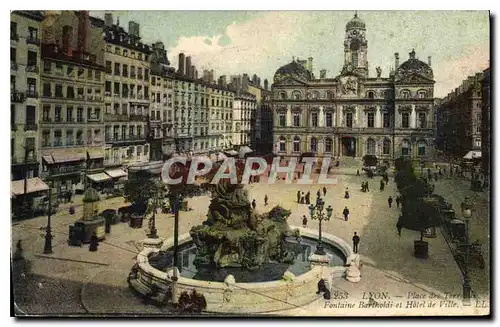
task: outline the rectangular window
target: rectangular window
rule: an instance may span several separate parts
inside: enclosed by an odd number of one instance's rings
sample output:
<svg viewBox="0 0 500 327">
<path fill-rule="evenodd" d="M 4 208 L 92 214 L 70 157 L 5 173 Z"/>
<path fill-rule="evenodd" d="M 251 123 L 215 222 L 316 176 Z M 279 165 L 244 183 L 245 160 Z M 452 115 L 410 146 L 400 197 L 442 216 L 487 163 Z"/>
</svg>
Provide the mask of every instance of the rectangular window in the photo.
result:
<svg viewBox="0 0 500 327">
<path fill-rule="evenodd" d="M 409 128 L 409 113 L 402 113 L 402 127 L 405 128 Z"/>
<path fill-rule="evenodd" d="M 124 64 L 123 65 L 122 76 L 124 77 L 128 77 L 128 65 Z"/>
<path fill-rule="evenodd" d="M 372 128 L 374 127 L 374 124 L 375 114 L 371 112 L 367 114 L 368 118 L 367 123 L 367 127 Z"/>
<path fill-rule="evenodd" d="M 27 78 L 28 94 L 30 96 L 36 96 L 36 91 L 37 80 L 33 78 Z"/>
<path fill-rule="evenodd" d="M 131 66 L 130 69 L 130 78 L 134 78 L 136 77 L 135 66 Z"/>
<path fill-rule="evenodd" d="M 10 50 L 10 58 L 11 62 L 14 62 L 15 64 L 16 60 L 16 48 L 11 47 Z"/>
<path fill-rule="evenodd" d="M 50 112 L 51 106 L 49 105 L 44 105 L 42 110 L 42 120 L 45 121 L 49 121 L 50 119 Z"/>
<path fill-rule="evenodd" d="M 112 72 L 112 65 L 111 61 L 106 61 L 105 70 L 105 71 L 107 74 L 111 74 Z"/>
<path fill-rule="evenodd" d="M 148 81 L 149 79 L 149 69 L 145 68 L 145 81 Z"/>
<path fill-rule="evenodd" d="M 106 95 L 110 95 L 111 93 L 111 81 L 106 81 L 105 84 L 105 93 Z"/>
<path fill-rule="evenodd" d="M 68 86 L 67 89 L 66 97 L 69 98 L 73 99 L 75 97 L 74 90 L 73 86 Z"/>
<path fill-rule="evenodd" d="M 70 65 L 68 65 L 67 68 L 67 76 L 71 76 L 74 72 L 74 67 Z"/>
<path fill-rule="evenodd" d="M 426 128 L 426 114 L 421 112 L 418 114 L 419 124 L 419 128 Z"/>
<path fill-rule="evenodd" d="M 26 106 L 26 125 L 35 125 L 36 123 L 36 107 L 34 106 Z"/>
<path fill-rule="evenodd" d="M 326 127 L 332 127 L 333 125 L 333 114 L 331 112 L 327 112 L 326 115 Z"/>
<path fill-rule="evenodd" d="M 93 77 L 93 73 L 92 69 L 88 69 L 87 72 L 87 77 L 88 79 L 92 79 Z"/>
<path fill-rule="evenodd" d="M 120 94 L 120 83 L 118 82 L 114 82 L 114 92 L 113 92 L 115 96 L 119 96 Z"/>
<path fill-rule="evenodd" d="M 15 104 L 11 104 L 11 125 L 14 125 L 16 123 L 16 119 Z"/>
<path fill-rule="evenodd" d="M 84 68 L 78 68 L 78 75 L 77 73 L 78 78 L 84 78 L 85 70 Z"/>
<path fill-rule="evenodd" d="M 115 76 L 119 76 L 120 74 L 120 63 L 115 63 L 114 66 L 114 74 Z"/>
<path fill-rule="evenodd" d="M 383 115 L 383 127 L 386 128 L 390 128 L 390 114 L 386 112 L 384 112 Z"/>
<path fill-rule="evenodd" d="M 55 121 L 57 122 L 61 122 L 62 120 L 62 107 L 60 106 L 55 106 Z"/>
<path fill-rule="evenodd" d="M 16 77 L 15 75 L 11 75 L 10 82 L 11 92 L 15 92 L 16 90 Z"/>
<path fill-rule="evenodd" d="M 312 113 L 311 118 L 312 127 L 318 127 L 318 113 Z"/>
<path fill-rule="evenodd" d="M 68 106 L 66 110 L 67 116 L 67 122 L 73 122 L 73 108 L 72 106 Z"/>
<path fill-rule="evenodd" d="M 293 124 L 294 122 L 294 127 L 299 127 L 300 125 L 300 113 L 296 112 L 294 114 L 293 120 L 294 118 Z"/>
<path fill-rule="evenodd" d="M 55 89 L 55 96 L 58 97 L 63 97 L 63 89 L 61 84 L 56 84 Z"/>
<path fill-rule="evenodd" d="M 51 71 L 51 64 L 52 66 L 51 62 L 45 61 L 44 62 L 44 73 L 50 73 Z"/>
<path fill-rule="evenodd" d="M 11 21 L 10 26 L 10 30 L 11 40 L 12 38 L 16 39 L 18 38 L 17 31 L 17 23 Z"/>
<path fill-rule="evenodd" d="M 37 52 L 32 51 L 28 51 L 27 64 L 28 67 L 36 67 L 37 65 Z"/>
<path fill-rule="evenodd" d="M 79 122 L 83 122 L 83 109 L 84 108 L 80 107 L 78 108 L 77 109 L 77 121 Z"/>
<path fill-rule="evenodd" d="M 279 113 L 279 126 L 281 127 L 285 127 L 286 125 L 286 120 L 285 113 Z"/>
<path fill-rule="evenodd" d="M 66 145 L 74 145 L 74 139 L 73 130 L 67 130 L 66 133 Z"/>
<path fill-rule="evenodd" d="M 137 76 L 138 74 L 138 79 L 141 79 L 142 81 L 143 76 L 142 72 L 142 68 L 139 67 L 138 69 L 138 73 Z"/>
<path fill-rule="evenodd" d="M 353 114 L 351 113 L 346 113 L 346 125 L 347 127 L 352 128 L 353 124 Z"/>
</svg>

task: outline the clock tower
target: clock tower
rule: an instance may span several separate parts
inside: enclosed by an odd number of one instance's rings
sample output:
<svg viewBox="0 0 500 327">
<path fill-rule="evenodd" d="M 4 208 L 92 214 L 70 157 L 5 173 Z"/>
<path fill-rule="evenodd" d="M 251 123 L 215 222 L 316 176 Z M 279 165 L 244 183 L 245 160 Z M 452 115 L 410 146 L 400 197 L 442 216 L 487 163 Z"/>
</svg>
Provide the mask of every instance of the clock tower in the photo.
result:
<svg viewBox="0 0 500 327">
<path fill-rule="evenodd" d="M 346 32 L 344 44 L 344 51 L 345 55 L 344 66 L 342 73 L 353 73 L 361 77 L 368 78 L 367 41 L 365 36 L 366 28 L 365 23 L 358 16 L 356 11 L 354 16 L 346 25 Z"/>
</svg>

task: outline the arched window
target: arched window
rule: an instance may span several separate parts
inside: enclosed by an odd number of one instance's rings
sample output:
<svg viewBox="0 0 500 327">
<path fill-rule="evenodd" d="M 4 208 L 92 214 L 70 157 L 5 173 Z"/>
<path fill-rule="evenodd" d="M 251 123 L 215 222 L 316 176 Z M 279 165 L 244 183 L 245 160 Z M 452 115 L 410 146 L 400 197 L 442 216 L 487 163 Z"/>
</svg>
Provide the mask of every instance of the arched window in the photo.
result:
<svg viewBox="0 0 500 327">
<path fill-rule="evenodd" d="M 318 91 L 314 91 L 312 94 L 312 98 L 315 99 L 319 99 L 320 97 L 320 95 Z"/>
<path fill-rule="evenodd" d="M 299 100 L 301 99 L 301 95 L 300 91 L 293 91 L 292 96 L 294 100 Z"/>
<path fill-rule="evenodd" d="M 310 151 L 313 152 L 317 152 L 317 140 L 314 136 L 312 139 L 311 137 L 310 146 Z"/>
<path fill-rule="evenodd" d="M 286 152 L 286 138 L 283 136 L 281 136 L 279 140 L 279 151 L 282 152 Z"/>
<path fill-rule="evenodd" d="M 327 99 L 329 100 L 334 99 L 334 93 L 331 91 L 326 91 L 326 99 Z"/>
<path fill-rule="evenodd" d="M 402 152 L 402 156 L 409 156 L 410 154 L 410 142 L 407 140 L 403 140 L 402 143 L 402 148 L 401 146 Z"/>
<path fill-rule="evenodd" d="M 427 98 L 427 92 L 424 90 L 419 90 L 418 93 L 418 98 Z"/>
<path fill-rule="evenodd" d="M 383 144 L 383 154 L 386 155 L 390 154 L 391 142 L 389 139 L 384 139 Z"/>
<path fill-rule="evenodd" d="M 401 97 L 404 98 L 410 98 L 410 91 L 406 90 L 402 90 L 401 93 Z"/>
<path fill-rule="evenodd" d="M 426 154 L 426 149 L 427 145 L 426 141 L 422 140 L 421 139 L 418 143 L 418 155 L 421 156 L 425 156 Z"/>
<path fill-rule="evenodd" d="M 370 155 L 375 155 L 376 141 L 370 138 L 367 141 L 367 154 Z"/>
<path fill-rule="evenodd" d="M 367 98 L 372 99 L 375 97 L 375 93 L 372 91 L 368 91 L 366 95 Z"/>
<path fill-rule="evenodd" d="M 356 68 L 357 66 L 358 68 L 358 54 L 357 52 L 353 52 L 351 58 L 351 62 L 352 66 Z"/>
<path fill-rule="evenodd" d="M 280 92 L 280 95 L 279 96 L 281 100 L 285 100 L 287 97 L 286 92 Z"/>
<path fill-rule="evenodd" d="M 293 151 L 296 152 L 300 152 L 300 138 L 297 136 L 295 136 L 293 142 Z"/>
<path fill-rule="evenodd" d="M 333 142 L 331 138 L 326 138 L 325 143 L 325 152 L 327 153 L 331 153 L 332 151 Z"/>
</svg>

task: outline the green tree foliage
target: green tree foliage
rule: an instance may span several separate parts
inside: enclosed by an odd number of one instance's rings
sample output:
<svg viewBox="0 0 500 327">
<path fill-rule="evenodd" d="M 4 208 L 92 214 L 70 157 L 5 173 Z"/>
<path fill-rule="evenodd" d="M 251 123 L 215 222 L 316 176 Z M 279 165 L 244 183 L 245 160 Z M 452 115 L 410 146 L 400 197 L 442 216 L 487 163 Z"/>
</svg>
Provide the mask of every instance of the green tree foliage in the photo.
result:
<svg viewBox="0 0 500 327">
<path fill-rule="evenodd" d="M 427 228 L 436 227 L 441 225 L 440 208 L 440 203 L 436 197 L 432 196 L 432 185 L 428 184 L 426 180 L 417 177 L 414 172 L 411 162 L 403 158 L 399 158 L 395 160 L 396 173 L 395 180 L 402 197 L 402 214 L 399 219 L 398 225 L 404 228 L 416 231 L 421 231 L 421 236 Z"/>
<path fill-rule="evenodd" d="M 148 209 L 149 200 L 155 196 L 156 192 L 158 192 L 158 185 L 155 181 L 151 180 L 150 176 L 148 172 L 138 172 L 133 177 L 126 181 L 124 188 L 124 197 L 126 201 L 132 204 L 133 211 L 139 213 L 145 213 Z"/>
</svg>

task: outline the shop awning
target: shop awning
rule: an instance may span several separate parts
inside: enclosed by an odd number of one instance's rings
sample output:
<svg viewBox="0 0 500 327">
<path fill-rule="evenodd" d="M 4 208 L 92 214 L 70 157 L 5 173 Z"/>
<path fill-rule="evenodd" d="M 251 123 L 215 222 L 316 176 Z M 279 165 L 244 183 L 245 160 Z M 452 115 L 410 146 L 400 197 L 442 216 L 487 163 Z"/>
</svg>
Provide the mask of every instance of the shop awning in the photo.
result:
<svg viewBox="0 0 500 327">
<path fill-rule="evenodd" d="M 49 190 L 49 186 L 38 177 L 34 177 L 36 178 L 31 178 L 27 180 L 27 194 L 36 192 Z M 11 184 L 11 194 L 15 196 L 24 194 L 24 180 L 18 180 L 16 181 L 12 181 Z"/>
<path fill-rule="evenodd" d="M 82 155 L 69 155 L 65 156 L 59 155 L 52 155 L 53 160 L 54 158 L 54 163 L 59 163 L 72 162 L 85 160 L 85 157 Z"/>
<path fill-rule="evenodd" d="M 227 150 L 229 151 L 225 151 L 225 153 L 231 156 L 235 156 L 238 155 L 238 152 L 234 150 Z"/>
<path fill-rule="evenodd" d="M 43 160 L 48 164 L 54 164 L 54 160 L 51 155 L 45 155 L 44 157 L 43 155 Z"/>
<path fill-rule="evenodd" d="M 128 175 L 127 172 L 126 172 L 121 169 L 114 169 L 112 170 L 105 170 L 105 173 L 111 177 L 112 178 L 118 178 L 125 177 Z"/>
<path fill-rule="evenodd" d="M 469 151 L 463 158 L 464 159 L 472 160 L 473 159 L 479 159 L 483 156 L 482 155 L 481 151 L 475 150 L 471 150 L 473 151 Z"/>
<path fill-rule="evenodd" d="M 111 177 L 104 173 L 98 173 L 94 174 L 91 174 L 87 175 L 88 178 L 94 182 L 100 182 L 107 181 L 111 180 Z"/>
</svg>

